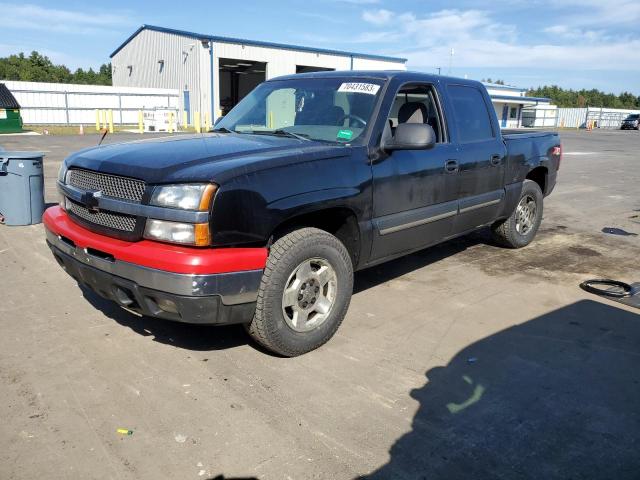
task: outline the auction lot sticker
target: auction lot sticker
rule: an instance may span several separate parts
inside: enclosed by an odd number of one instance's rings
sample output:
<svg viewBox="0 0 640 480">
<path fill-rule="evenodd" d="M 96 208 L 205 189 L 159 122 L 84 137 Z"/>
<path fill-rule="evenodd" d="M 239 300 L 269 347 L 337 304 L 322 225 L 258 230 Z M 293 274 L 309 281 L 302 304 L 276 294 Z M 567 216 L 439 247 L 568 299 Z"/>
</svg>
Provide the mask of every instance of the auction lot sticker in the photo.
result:
<svg viewBox="0 0 640 480">
<path fill-rule="evenodd" d="M 381 85 L 370 83 L 365 83 L 347 82 L 340 85 L 338 92 L 353 93 L 363 93 L 367 94 L 376 95 Z"/>
</svg>

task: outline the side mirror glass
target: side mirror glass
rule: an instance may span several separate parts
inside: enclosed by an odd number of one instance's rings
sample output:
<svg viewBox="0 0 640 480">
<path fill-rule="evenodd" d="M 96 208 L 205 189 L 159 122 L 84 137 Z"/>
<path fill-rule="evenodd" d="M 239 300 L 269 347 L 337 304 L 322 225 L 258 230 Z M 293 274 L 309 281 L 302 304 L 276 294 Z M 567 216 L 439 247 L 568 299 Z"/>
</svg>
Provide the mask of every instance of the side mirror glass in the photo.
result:
<svg viewBox="0 0 640 480">
<path fill-rule="evenodd" d="M 436 143 L 436 136 L 432 127 L 428 124 L 416 123 L 403 123 L 396 126 L 395 133 L 390 141 L 386 142 L 383 147 L 385 151 L 404 150 L 422 150 L 432 148 Z"/>
</svg>

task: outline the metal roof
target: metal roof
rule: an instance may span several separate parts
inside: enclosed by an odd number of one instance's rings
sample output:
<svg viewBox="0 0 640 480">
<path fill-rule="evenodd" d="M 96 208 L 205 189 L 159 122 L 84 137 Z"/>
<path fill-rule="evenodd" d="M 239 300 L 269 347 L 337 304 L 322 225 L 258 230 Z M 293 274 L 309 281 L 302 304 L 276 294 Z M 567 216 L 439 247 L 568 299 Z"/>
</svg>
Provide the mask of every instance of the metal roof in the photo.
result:
<svg viewBox="0 0 640 480">
<path fill-rule="evenodd" d="M 519 96 L 497 95 L 491 95 L 490 93 L 490 98 L 498 100 L 507 100 L 513 103 L 525 102 L 548 103 L 552 102 L 550 98 L 540 97 Z"/>
<path fill-rule="evenodd" d="M 20 109 L 20 106 L 15 98 L 8 88 L 4 83 L 0 83 L 0 108 L 7 109 Z"/>
<path fill-rule="evenodd" d="M 410 82 L 430 82 L 434 83 L 441 82 L 446 82 L 450 84 L 471 85 L 481 85 L 481 82 L 473 80 L 415 71 L 405 70 L 339 70 L 335 71 L 324 71 L 285 75 L 265 80 L 269 82 L 292 79 L 309 78 L 366 78 L 386 80 L 393 78 L 400 78 L 401 81 Z M 514 98 L 522 98 L 520 97 L 511 97 Z"/>
<path fill-rule="evenodd" d="M 348 57 L 406 63 L 408 59 L 404 58 L 378 55 L 327 49 L 309 47 L 294 45 L 252 40 L 238 38 L 201 34 L 193 32 L 162 27 L 144 24 L 140 27 L 130 36 L 115 50 L 110 54 L 110 58 L 114 57 L 118 52 L 143 30 L 151 30 L 159 32 L 174 34 L 201 40 L 208 40 L 221 43 L 228 43 L 280 49 L 292 50 Z"/>
<path fill-rule="evenodd" d="M 504 90 L 517 91 L 525 91 L 528 89 L 524 88 L 516 87 L 517 86 L 499 84 L 487 82 L 482 82 L 485 87 L 488 88 Z"/>
</svg>

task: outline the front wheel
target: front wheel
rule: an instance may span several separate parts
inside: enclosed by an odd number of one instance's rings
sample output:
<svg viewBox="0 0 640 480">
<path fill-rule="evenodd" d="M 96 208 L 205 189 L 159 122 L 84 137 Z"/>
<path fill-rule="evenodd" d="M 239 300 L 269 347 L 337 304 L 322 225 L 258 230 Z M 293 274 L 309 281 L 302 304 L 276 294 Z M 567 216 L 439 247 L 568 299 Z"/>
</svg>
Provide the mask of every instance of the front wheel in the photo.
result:
<svg viewBox="0 0 640 480">
<path fill-rule="evenodd" d="M 539 185 L 535 182 L 530 180 L 524 180 L 521 196 L 515 209 L 510 216 L 506 219 L 496 223 L 492 227 L 492 235 L 495 241 L 501 245 L 511 248 L 521 248 L 528 245 L 532 241 L 536 234 L 541 223 L 543 210 L 543 195 Z"/>
<path fill-rule="evenodd" d="M 249 334 L 259 343 L 274 352 L 288 357 L 297 356 L 315 349 L 327 342 L 336 332 L 347 312 L 353 288 L 353 266 L 348 252 L 342 243 L 334 236 L 325 231 L 314 228 L 301 228 L 290 233 L 277 240 L 271 248 L 259 290 L 255 315 L 248 327 Z"/>
</svg>

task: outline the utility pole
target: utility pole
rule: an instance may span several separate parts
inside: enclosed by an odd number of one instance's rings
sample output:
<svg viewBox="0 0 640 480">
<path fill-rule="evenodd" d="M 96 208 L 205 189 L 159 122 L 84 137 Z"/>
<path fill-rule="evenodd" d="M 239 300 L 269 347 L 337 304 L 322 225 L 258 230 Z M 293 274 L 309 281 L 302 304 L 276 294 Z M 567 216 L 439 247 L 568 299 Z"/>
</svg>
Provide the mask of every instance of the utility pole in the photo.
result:
<svg viewBox="0 0 640 480">
<path fill-rule="evenodd" d="M 441 67 L 436 67 L 438 72 L 438 75 L 441 75 Z"/>
</svg>

